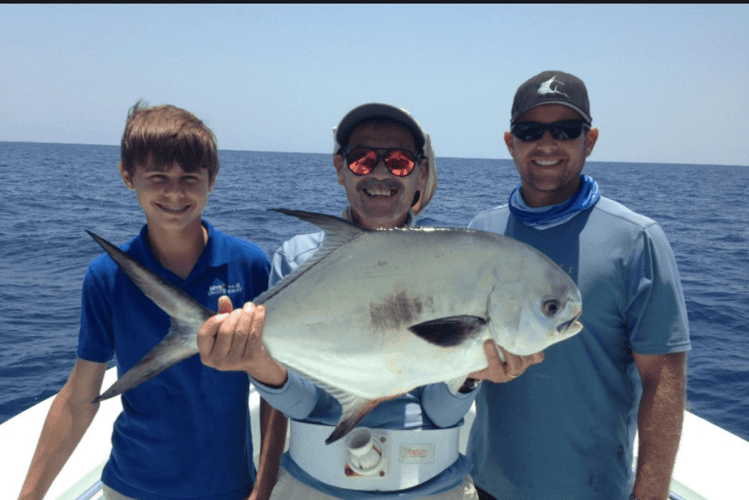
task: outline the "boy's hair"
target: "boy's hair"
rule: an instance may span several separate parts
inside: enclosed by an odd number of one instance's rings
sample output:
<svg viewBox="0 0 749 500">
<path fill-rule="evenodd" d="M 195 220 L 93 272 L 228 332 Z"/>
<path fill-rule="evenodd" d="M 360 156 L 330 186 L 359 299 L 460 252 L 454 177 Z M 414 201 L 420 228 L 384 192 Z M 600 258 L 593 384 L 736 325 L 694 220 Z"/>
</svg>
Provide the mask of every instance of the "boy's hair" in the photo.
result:
<svg viewBox="0 0 749 500">
<path fill-rule="evenodd" d="M 121 143 L 121 167 L 130 174 L 134 174 L 136 164 L 145 165 L 150 159 L 157 167 L 168 168 L 176 161 L 185 172 L 194 172 L 208 168 L 209 182 L 213 181 L 219 170 L 219 161 L 215 136 L 209 128 L 192 113 L 171 105 L 165 105 L 150 107 L 143 100 L 139 100 L 129 111 Z"/>
</svg>

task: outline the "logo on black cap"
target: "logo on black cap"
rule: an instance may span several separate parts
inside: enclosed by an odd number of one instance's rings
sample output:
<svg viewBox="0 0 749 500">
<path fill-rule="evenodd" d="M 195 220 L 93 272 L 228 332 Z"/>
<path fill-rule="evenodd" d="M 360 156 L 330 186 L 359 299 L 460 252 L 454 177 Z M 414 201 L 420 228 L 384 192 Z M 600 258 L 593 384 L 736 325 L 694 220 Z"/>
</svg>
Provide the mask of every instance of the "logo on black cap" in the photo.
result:
<svg viewBox="0 0 749 500">
<path fill-rule="evenodd" d="M 556 76 L 553 76 L 552 78 L 544 82 L 543 81 L 536 92 L 540 95 L 555 94 L 559 94 L 569 98 L 569 96 L 565 93 L 560 91 L 559 87 L 565 83 L 563 82 L 556 82 L 555 80 Z M 556 83 L 556 86 L 552 88 L 552 83 Z"/>
</svg>

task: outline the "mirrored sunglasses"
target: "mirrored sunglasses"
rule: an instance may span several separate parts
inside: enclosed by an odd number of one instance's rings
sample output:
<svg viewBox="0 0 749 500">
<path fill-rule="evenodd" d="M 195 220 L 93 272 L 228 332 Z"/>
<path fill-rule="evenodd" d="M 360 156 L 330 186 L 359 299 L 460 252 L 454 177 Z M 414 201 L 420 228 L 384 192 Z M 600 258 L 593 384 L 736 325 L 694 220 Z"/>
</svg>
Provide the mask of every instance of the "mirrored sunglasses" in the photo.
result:
<svg viewBox="0 0 749 500">
<path fill-rule="evenodd" d="M 409 175 L 413 170 L 416 163 L 420 158 L 410 151 L 404 149 L 394 148 L 385 149 L 363 148 L 355 148 L 344 153 L 348 167 L 354 174 L 362 176 L 371 173 L 378 163 L 383 160 L 388 170 L 395 176 L 404 177 Z M 380 153 L 377 151 L 385 151 Z"/>
<path fill-rule="evenodd" d="M 557 140 L 570 140 L 578 138 L 587 126 L 582 120 L 563 120 L 551 123 L 543 123 L 530 121 L 518 122 L 512 125 L 511 132 L 519 139 L 523 141 L 535 141 L 540 139 L 547 129 L 551 133 L 552 137 Z"/>
</svg>

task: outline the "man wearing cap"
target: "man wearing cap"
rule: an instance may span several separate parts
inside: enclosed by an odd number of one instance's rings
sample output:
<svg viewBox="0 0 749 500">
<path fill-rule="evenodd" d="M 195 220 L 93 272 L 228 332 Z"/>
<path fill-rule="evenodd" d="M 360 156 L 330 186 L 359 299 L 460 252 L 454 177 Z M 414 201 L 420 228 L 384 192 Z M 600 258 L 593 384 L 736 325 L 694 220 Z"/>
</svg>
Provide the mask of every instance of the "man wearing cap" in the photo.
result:
<svg viewBox="0 0 749 500">
<path fill-rule="evenodd" d="M 506 363 L 499 360 L 496 345 L 488 341 L 485 350 L 494 370 L 474 373 L 457 394 L 452 394 L 443 383 L 420 387 L 409 393 L 380 403 L 358 424 L 389 447 L 385 468 L 374 477 L 356 471 L 346 466 L 347 438 L 325 446 L 325 438 L 330 435 L 341 414 L 341 405 L 325 391 L 276 363 L 258 346 L 256 359 L 242 359 L 233 363 L 219 353 L 226 352 L 219 344 L 230 346 L 239 324 L 244 322 L 246 331 L 256 328 L 253 337 L 259 342 L 264 316 L 264 307 L 235 311 L 236 317 L 223 322 L 217 317 L 208 320 L 199 334 L 199 345 L 203 362 L 220 369 L 240 369 L 250 373 L 262 397 L 290 418 L 290 451 L 282 456 L 280 474 L 270 499 L 401 499 L 424 498 L 438 500 L 478 498 L 469 473 L 470 463 L 458 450 L 459 428 L 476 395 L 477 378 L 505 382 L 523 373 L 528 366 L 541 362 L 543 356 L 518 357 L 504 352 Z M 335 140 L 333 160 L 339 183 L 345 189 L 349 204 L 342 213 L 343 218 L 369 229 L 413 226 L 416 215 L 428 205 L 437 186 L 437 170 L 429 136 L 406 110 L 386 104 L 372 103 L 353 108 L 334 130 Z M 271 287 L 302 264 L 323 244 L 324 232 L 296 236 L 283 244 L 273 257 L 270 281 Z M 432 449 L 419 438 L 435 443 L 452 443 Z"/>
<path fill-rule="evenodd" d="M 598 138 L 598 129 L 592 127 L 587 91 L 580 79 L 559 71 L 546 71 L 528 80 L 517 89 L 511 113 L 511 130 L 503 136 L 522 180 L 510 196 L 509 203 L 478 214 L 468 227 L 508 235 L 542 251 L 573 277 L 583 297 L 582 332 L 567 341 L 551 346 L 545 352 L 545 362 L 509 384 L 484 384 L 477 399 L 477 416 L 470 436 L 467 455 L 474 464 L 473 476 L 481 498 L 536 500 L 559 499 L 666 499 L 681 432 L 685 398 L 686 351 L 690 349 L 686 308 L 674 257 L 665 235 L 657 223 L 601 195 L 595 179 L 580 173 Z M 633 439 L 639 430 L 637 474 L 632 475 Z"/>
</svg>

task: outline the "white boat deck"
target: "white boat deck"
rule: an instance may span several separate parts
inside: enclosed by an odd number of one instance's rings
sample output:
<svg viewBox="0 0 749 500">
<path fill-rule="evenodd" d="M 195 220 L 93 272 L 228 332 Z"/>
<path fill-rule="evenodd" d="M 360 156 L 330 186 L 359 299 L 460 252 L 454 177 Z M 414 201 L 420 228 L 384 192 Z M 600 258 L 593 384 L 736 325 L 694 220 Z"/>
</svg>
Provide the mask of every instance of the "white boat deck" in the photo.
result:
<svg viewBox="0 0 749 500">
<path fill-rule="evenodd" d="M 749 469 L 749 442 L 742 439 L 688 412 L 685 417 L 683 434 L 671 484 L 672 498 L 688 500 L 736 500 L 749 498 L 745 475 Z M 102 402 L 98 413 L 91 426 L 46 495 L 46 500 L 97 500 L 101 498 L 100 474 L 111 450 L 111 431 L 113 422 L 121 410 L 120 398 Z M 18 497 L 44 421 L 53 399 L 51 397 L 0 425 L 0 469 L 2 476 L 0 487 L 0 498 L 10 500 Z M 253 389 L 250 398 L 253 427 L 253 440 L 256 450 L 255 462 L 259 448 L 259 397 Z M 465 450 L 468 432 L 474 416 L 473 409 L 466 418 L 466 423 L 461 433 L 461 449 Z M 116 369 L 109 369 L 106 374 L 103 385 L 108 387 L 116 378 Z"/>
</svg>

